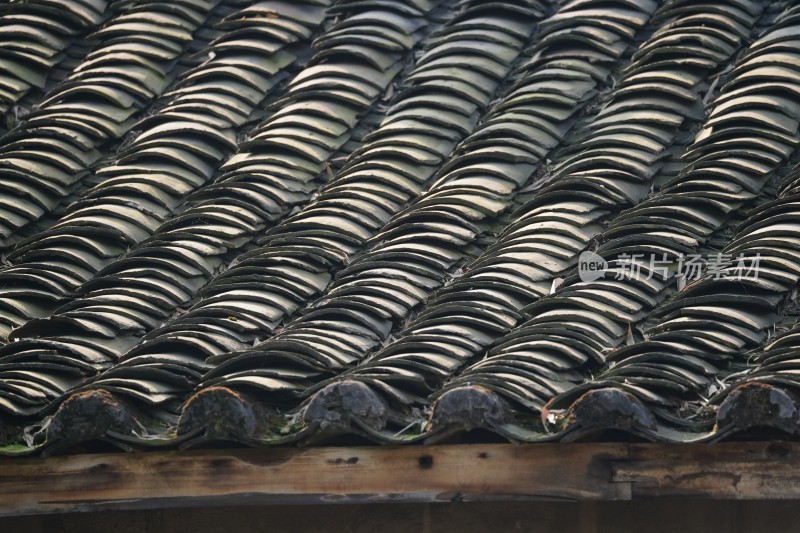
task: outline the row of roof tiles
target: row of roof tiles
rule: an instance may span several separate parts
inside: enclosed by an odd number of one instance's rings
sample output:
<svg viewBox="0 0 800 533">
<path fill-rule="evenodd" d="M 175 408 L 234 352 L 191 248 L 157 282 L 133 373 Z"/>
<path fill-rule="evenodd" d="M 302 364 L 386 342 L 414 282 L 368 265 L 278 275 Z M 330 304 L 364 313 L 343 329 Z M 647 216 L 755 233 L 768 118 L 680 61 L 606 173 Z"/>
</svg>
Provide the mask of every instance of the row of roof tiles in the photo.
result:
<svg viewBox="0 0 800 533">
<path fill-rule="evenodd" d="M 480 427 L 517 441 L 572 438 L 601 429 L 622 428 L 647 438 L 685 441 L 715 438 L 762 423 L 797 433 L 792 334 L 751 359 L 797 290 L 792 214 L 795 189 L 791 172 L 778 198 L 751 213 L 723 253 L 763 259 L 763 275 L 753 282 L 710 274 L 689 285 L 674 268 L 655 270 L 646 258 L 654 254 L 673 262 L 700 249 L 726 222 L 763 197 L 766 185 L 792 162 L 798 134 L 796 7 L 742 0 L 703 3 L 575 0 L 553 6 L 530 0 L 437 2 L 390 0 L 291 3 L 270 0 L 233 6 L 186 2 L 166 11 L 144 0 L 129 5 L 97 32 L 98 48 L 1 142 L 16 142 L 28 159 L 42 127 L 69 125 L 92 141 L 80 150 L 93 156 L 60 169 L 61 189 L 36 187 L 22 204 L 40 207 L 10 226 L 5 241 L 12 245 L 21 228 L 55 208 L 107 148 L 133 125 L 134 114 L 163 93 L 156 112 L 135 127 L 142 132 L 93 173 L 96 182 L 53 226 L 16 244 L 1 275 L 0 303 L 10 342 L 0 349 L 0 432 L 9 454 L 62 449 L 82 440 L 101 439 L 126 447 L 232 440 L 253 444 L 305 442 L 354 433 L 381 442 L 417 442 Z M 168 91 L 169 70 L 207 17 L 235 8 L 218 26 L 221 36 L 203 49 L 204 63 L 183 72 Z M 584 281 L 575 268 L 581 252 L 591 248 L 608 263 L 605 277 Z M 237 145 L 237 135 L 272 91 L 276 93 L 265 120 Z M 117 51 L 131 23 L 141 30 L 141 47 Z M 781 409 L 778 419 L 755 409 L 764 393 Z M 679 166 L 670 159 L 693 131 L 699 132 Z M 22 172 L 19 182 L 31 186 L 46 178 Z M 346 163 L 334 173 L 329 161 L 350 153 Z M 112 102 L 92 109 L 79 98 Z M 314 56 L 302 52 L 314 36 Z M 353 139 L 356 129 L 378 127 Z"/>
</svg>

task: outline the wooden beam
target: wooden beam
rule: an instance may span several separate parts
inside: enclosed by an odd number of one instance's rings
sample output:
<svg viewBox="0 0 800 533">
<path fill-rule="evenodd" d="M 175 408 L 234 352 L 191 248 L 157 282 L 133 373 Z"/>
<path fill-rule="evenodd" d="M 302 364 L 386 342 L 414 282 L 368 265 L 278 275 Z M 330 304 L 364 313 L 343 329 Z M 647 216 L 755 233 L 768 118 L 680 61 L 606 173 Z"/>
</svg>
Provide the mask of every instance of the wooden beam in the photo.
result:
<svg viewBox="0 0 800 533">
<path fill-rule="evenodd" d="M 496 444 L 484 445 L 287 449 L 246 449 L 180 452 L 83 455 L 21 460 L 0 461 L 0 515 L 114 508 L 164 507 L 242 503 L 319 503 L 385 501 L 438 501 L 488 499 L 609 499 L 626 498 L 626 484 L 609 483 L 612 460 L 626 457 L 626 446 L 621 444 L 522 446 Z"/>
<path fill-rule="evenodd" d="M 771 499 L 777 500 L 800 499 L 800 444 L 787 442 L 743 442 L 677 446 L 657 445 L 631 445 L 629 460 L 614 464 L 612 481 L 622 483 L 631 483 L 633 496 L 637 498 L 668 497 L 683 497 L 750 500 Z"/>
<path fill-rule="evenodd" d="M 549 444 L 529 445 L 491 444 L 384 447 L 284 449 L 248 449 L 78 455 L 60 457 L 0 460 L 0 516 L 58 512 L 198 506 L 292 503 L 358 503 L 386 501 L 423 502 L 487 500 L 623 500 L 669 496 L 727 499 L 800 499 L 800 444 L 763 442 L 680 446 L 656 444 Z"/>
</svg>

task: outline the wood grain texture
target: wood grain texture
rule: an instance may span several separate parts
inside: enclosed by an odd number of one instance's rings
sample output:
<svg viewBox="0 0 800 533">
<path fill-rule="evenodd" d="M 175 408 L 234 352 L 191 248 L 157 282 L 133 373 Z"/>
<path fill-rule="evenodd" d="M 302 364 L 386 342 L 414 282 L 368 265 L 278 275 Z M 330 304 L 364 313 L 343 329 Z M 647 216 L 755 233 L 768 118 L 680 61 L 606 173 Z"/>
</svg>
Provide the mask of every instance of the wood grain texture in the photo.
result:
<svg viewBox="0 0 800 533">
<path fill-rule="evenodd" d="M 632 484 L 634 497 L 644 498 L 655 497 L 690 497 L 722 499 L 800 499 L 800 444 L 787 442 L 744 442 L 689 445 L 630 445 L 630 460 L 614 464 L 613 481 Z"/>
<path fill-rule="evenodd" d="M 85 455 L 0 461 L 0 516 L 73 511 L 287 503 L 357 503 L 394 501 L 424 502 L 492 500 L 625 500 L 670 496 L 722 499 L 792 499 L 800 497 L 800 444 L 762 442 L 703 445 L 625 444 L 546 444 L 532 445 L 488 444 L 390 447 L 207 450 L 203 451 Z"/>
</svg>

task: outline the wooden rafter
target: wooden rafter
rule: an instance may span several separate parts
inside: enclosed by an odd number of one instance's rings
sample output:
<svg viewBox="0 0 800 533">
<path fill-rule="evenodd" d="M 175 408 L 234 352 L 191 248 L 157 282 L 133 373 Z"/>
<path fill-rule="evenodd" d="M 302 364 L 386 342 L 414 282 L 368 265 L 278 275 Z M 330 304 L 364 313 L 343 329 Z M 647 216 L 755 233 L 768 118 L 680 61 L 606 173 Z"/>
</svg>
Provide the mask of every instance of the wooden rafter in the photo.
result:
<svg viewBox="0 0 800 533">
<path fill-rule="evenodd" d="M 674 446 L 659 444 L 553 444 L 531 445 L 493 444 L 381 447 L 207 450 L 203 451 L 84 455 L 6 460 L 0 462 L 0 516 L 94 510 L 160 508 L 191 506 L 296 503 L 414 502 L 540 499 L 569 500 L 624 500 L 669 496 L 721 499 L 800 499 L 800 444 L 780 442 Z"/>
</svg>

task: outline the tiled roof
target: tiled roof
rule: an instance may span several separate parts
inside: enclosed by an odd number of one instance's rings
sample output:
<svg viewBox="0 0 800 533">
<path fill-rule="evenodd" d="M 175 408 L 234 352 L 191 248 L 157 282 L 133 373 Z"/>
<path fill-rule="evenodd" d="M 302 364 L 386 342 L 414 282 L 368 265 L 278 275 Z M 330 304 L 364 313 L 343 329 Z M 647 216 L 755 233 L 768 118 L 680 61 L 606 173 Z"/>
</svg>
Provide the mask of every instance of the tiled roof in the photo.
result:
<svg viewBox="0 0 800 533">
<path fill-rule="evenodd" d="M 3 5 L 0 46 L 0 108 L 11 128 L 0 140 L 0 242 L 6 253 L 0 284 L 0 454 L 48 453 L 99 440 L 129 449 L 234 441 L 253 445 L 307 443 L 357 435 L 381 443 L 431 442 L 482 429 L 515 441 L 574 440 L 621 431 L 655 441 L 703 441 L 764 427 L 800 434 L 794 318 L 800 267 L 796 150 L 800 120 L 800 7 L 795 2 L 658 0 L 288 0 L 70 1 L 34 0 Z M 701 270 L 685 269 L 692 258 Z"/>
</svg>

